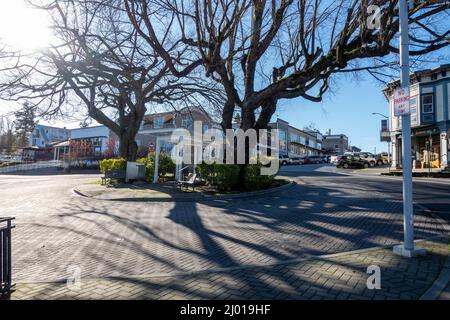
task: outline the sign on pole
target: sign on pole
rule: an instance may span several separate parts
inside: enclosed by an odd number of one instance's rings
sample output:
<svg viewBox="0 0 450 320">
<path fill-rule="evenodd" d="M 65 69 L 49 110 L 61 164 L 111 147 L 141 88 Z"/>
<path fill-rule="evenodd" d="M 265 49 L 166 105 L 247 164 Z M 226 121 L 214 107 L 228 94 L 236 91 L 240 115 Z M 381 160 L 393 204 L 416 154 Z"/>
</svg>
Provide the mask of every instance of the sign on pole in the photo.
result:
<svg viewBox="0 0 450 320">
<path fill-rule="evenodd" d="M 395 89 L 394 94 L 394 115 L 397 116 L 409 115 L 410 113 L 410 97 L 409 88 L 402 87 L 400 88 Z"/>
</svg>

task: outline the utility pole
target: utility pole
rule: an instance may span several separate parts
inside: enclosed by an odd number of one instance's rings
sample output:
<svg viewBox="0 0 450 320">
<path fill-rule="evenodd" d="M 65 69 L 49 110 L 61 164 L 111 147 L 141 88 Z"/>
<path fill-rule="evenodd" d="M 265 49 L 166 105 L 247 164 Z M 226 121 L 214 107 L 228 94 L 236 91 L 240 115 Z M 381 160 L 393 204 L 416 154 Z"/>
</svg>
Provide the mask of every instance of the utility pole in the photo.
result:
<svg viewBox="0 0 450 320">
<path fill-rule="evenodd" d="M 403 204 L 404 226 L 404 243 L 394 247 L 393 252 L 405 257 L 412 257 L 425 254 L 425 249 L 414 248 L 414 231 L 412 185 L 411 141 L 411 125 L 409 107 L 407 112 L 402 115 L 402 143 L 403 193 Z M 409 70 L 409 56 L 408 7 L 408 0 L 399 0 L 400 39 L 400 80 L 401 88 L 405 90 L 409 94 L 410 81 Z"/>
</svg>

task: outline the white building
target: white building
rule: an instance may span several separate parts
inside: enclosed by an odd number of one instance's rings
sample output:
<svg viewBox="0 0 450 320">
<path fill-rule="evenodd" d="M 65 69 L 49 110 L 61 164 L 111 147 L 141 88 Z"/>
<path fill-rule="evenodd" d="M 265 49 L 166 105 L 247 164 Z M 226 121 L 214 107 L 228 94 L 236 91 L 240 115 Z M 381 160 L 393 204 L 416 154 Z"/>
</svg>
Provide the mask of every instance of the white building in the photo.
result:
<svg viewBox="0 0 450 320">
<path fill-rule="evenodd" d="M 426 168 L 428 167 L 446 169 L 449 165 L 449 160 L 448 156 L 449 148 L 450 124 L 450 63 L 431 70 L 422 70 L 411 74 L 410 98 L 412 158 L 415 168 Z M 402 167 L 402 160 L 401 117 L 394 116 L 394 105 L 393 96 L 395 88 L 399 87 L 399 79 L 388 84 L 384 91 L 385 96 L 389 102 L 391 126 L 392 152 L 392 166 L 397 167 Z"/>
<path fill-rule="evenodd" d="M 81 140 L 89 142 L 92 147 L 93 156 L 98 157 L 102 155 L 109 148 L 108 143 L 111 137 L 115 137 L 111 130 L 104 126 L 93 126 L 95 127 L 90 127 L 73 129 L 69 130 L 69 138 L 54 146 L 54 159 L 58 160 L 62 159 L 65 154 L 67 154 L 69 147 L 69 141 L 77 140 Z"/>
<path fill-rule="evenodd" d="M 65 141 L 69 138 L 69 130 L 65 128 L 60 128 L 49 126 L 37 124 L 34 129 L 29 138 L 28 147 L 35 147 L 42 148 L 49 147 L 56 143 L 60 142 Z"/>
</svg>

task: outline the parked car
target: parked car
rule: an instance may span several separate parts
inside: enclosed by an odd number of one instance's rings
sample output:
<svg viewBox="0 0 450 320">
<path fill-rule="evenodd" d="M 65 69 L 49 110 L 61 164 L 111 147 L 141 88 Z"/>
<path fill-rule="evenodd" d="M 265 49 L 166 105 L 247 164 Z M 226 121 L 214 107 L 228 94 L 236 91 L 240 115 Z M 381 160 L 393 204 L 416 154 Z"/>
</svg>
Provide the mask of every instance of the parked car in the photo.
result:
<svg viewBox="0 0 450 320">
<path fill-rule="evenodd" d="M 310 157 L 311 163 L 317 164 L 322 163 L 324 163 L 324 159 L 320 156 L 312 156 Z"/>
<path fill-rule="evenodd" d="M 291 164 L 291 159 L 287 156 L 289 155 L 281 155 L 280 153 L 279 157 L 280 165 L 286 165 Z"/>
<path fill-rule="evenodd" d="M 303 164 L 310 164 L 312 163 L 310 157 L 305 156 L 305 157 L 302 158 L 303 162 Z"/>
<path fill-rule="evenodd" d="M 337 164 L 338 169 L 339 168 L 346 168 L 344 169 L 351 168 L 369 168 L 370 164 L 367 160 L 362 158 L 358 156 L 342 156 Z"/>
<path fill-rule="evenodd" d="M 289 159 L 291 160 L 290 164 L 294 165 L 298 165 L 303 164 L 304 161 L 303 158 L 299 157 L 293 157 Z"/>
<path fill-rule="evenodd" d="M 330 155 L 330 160 L 329 162 L 333 164 L 337 164 L 340 158 L 340 156 L 332 155 L 331 157 Z"/>
<path fill-rule="evenodd" d="M 389 164 L 389 156 L 387 152 L 383 152 L 379 154 L 378 154 L 376 158 L 377 160 L 377 165 Z"/>
<path fill-rule="evenodd" d="M 363 159 L 369 162 L 370 167 L 374 167 L 377 163 L 377 159 L 376 158 L 372 153 L 366 152 L 360 152 L 358 153 L 354 153 L 354 156 L 358 156 Z"/>
</svg>

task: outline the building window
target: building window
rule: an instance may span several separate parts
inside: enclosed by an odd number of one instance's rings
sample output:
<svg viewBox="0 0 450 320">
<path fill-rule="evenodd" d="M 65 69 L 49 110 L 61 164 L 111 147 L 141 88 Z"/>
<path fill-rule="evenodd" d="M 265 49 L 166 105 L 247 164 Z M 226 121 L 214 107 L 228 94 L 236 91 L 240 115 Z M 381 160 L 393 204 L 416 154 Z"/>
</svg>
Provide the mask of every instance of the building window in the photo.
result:
<svg viewBox="0 0 450 320">
<path fill-rule="evenodd" d="M 159 129 L 163 128 L 164 122 L 164 117 L 155 117 L 154 122 L 154 129 Z"/>
<path fill-rule="evenodd" d="M 422 96 L 422 112 L 426 114 L 427 113 L 432 113 L 434 112 L 433 101 L 433 94 L 425 94 L 423 95 Z"/>
<path fill-rule="evenodd" d="M 297 142 L 297 135 L 293 133 L 292 134 L 291 132 L 290 137 L 291 142 Z"/>
<path fill-rule="evenodd" d="M 182 126 L 184 128 L 191 129 L 192 127 L 192 122 L 193 122 L 191 117 L 189 116 L 187 117 L 182 119 L 181 127 Z"/>
<path fill-rule="evenodd" d="M 100 156 L 101 154 L 101 147 L 95 147 L 94 150 L 94 155 L 96 156 Z"/>
<path fill-rule="evenodd" d="M 286 133 L 286 131 L 280 130 L 279 131 L 279 146 L 280 150 L 287 150 Z"/>
</svg>

